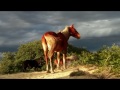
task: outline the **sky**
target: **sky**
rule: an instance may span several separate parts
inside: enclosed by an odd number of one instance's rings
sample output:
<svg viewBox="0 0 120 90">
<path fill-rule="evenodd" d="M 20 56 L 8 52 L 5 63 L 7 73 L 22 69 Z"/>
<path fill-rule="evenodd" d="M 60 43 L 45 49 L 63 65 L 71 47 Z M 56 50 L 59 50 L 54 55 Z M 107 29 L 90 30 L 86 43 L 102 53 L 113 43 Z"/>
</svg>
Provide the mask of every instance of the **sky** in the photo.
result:
<svg viewBox="0 0 120 90">
<path fill-rule="evenodd" d="M 77 47 L 85 48 L 91 51 L 96 51 L 100 49 L 103 45 L 107 45 L 110 46 L 114 43 L 118 45 L 120 45 L 120 11 L 0 11 L 0 57 L 2 52 L 8 52 L 8 51 L 12 52 L 16 51 L 20 44 L 22 44 L 35 40 L 40 40 L 42 35 L 46 32 L 48 31 L 52 31 L 57 32 L 65 28 L 65 26 L 69 26 L 73 24 L 77 31 L 80 33 L 81 37 L 82 38 L 78 39 L 71 37 L 70 38 L 68 42 L 69 43 Z"/>
</svg>

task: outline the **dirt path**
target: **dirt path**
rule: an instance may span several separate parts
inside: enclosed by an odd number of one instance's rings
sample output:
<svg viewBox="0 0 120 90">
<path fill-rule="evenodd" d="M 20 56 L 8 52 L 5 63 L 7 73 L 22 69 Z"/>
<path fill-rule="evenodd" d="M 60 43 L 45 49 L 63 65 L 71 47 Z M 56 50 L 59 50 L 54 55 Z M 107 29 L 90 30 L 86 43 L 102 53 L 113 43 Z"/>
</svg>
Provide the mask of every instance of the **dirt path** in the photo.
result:
<svg viewBox="0 0 120 90">
<path fill-rule="evenodd" d="M 48 73 L 44 72 L 46 71 L 38 72 L 34 72 L 22 73 L 24 72 L 14 74 L 0 75 L 0 79 L 68 79 L 71 77 L 69 76 L 72 72 L 76 72 L 78 70 L 84 71 L 89 73 L 90 74 L 91 74 L 96 70 L 98 70 L 94 67 L 88 67 L 90 68 L 83 66 L 78 66 L 80 67 L 70 68 L 63 71 L 55 71 L 55 73 L 54 74 Z M 82 75 L 78 78 L 86 79 L 84 78 L 88 79 L 89 77 L 90 79 L 93 78 L 97 78 L 93 76 L 91 78 L 88 74 L 88 77 L 87 75 Z M 72 80 L 72 77 L 71 78 Z"/>
<path fill-rule="evenodd" d="M 108 73 L 105 75 L 103 74 L 102 76 L 102 73 L 96 75 L 94 72 L 98 70 L 97 67 L 94 66 L 90 67 L 86 66 L 88 67 L 84 66 L 80 66 L 72 68 L 65 69 L 67 70 L 61 71 L 55 70 L 55 73 L 54 74 L 50 73 L 46 73 L 45 71 L 37 72 L 31 72 L 25 73 L 21 72 L 21 73 L 12 74 L 0 75 L 0 79 L 109 79 L 111 78 L 116 79 L 120 79 L 120 76 L 119 78 L 113 77 L 110 76 L 112 75 Z"/>
</svg>

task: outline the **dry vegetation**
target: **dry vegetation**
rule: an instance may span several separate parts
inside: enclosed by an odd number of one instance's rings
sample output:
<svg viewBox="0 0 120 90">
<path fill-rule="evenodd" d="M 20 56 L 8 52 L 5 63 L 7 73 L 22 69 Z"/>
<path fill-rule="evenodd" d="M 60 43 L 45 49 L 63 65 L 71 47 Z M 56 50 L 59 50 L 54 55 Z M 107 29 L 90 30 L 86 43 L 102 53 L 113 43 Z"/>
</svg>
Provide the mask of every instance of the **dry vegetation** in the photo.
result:
<svg viewBox="0 0 120 90">
<path fill-rule="evenodd" d="M 10 74 L 0 75 L 0 79 L 108 79 L 115 78 L 115 76 L 110 73 L 109 72 L 108 70 L 104 70 L 103 73 L 101 73 L 95 72 L 99 69 L 97 67 L 91 66 L 92 67 L 84 66 L 80 66 L 73 68 L 69 68 L 63 71 L 61 71 L 55 70 L 55 73 L 54 74 L 48 73 L 44 72 L 46 71 L 36 72 L 31 72 L 25 73 L 21 72 L 23 73 Z"/>
<path fill-rule="evenodd" d="M 110 47 L 106 46 L 101 47 L 101 49 L 95 52 L 90 52 L 86 49 L 82 48 L 78 48 L 71 45 L 68 45 L 68 52 L 67 63 L 68 69 L 67 69 L 63 71 L 57 71 L 56 69 L 54 74 L 48 73 L 45 72 L 45 63 L 40 69 L 40 71 L 36 72 L 35 71 L 24 73 L 22 71 L 22 61 L 29 59 L 32 59 L 37 58 L 41 56 L 43 56 L 42 48 L 39 41 L 33 41 L 35 42 L 30 42 L 22 45 L 19 47 L 17 52 L 4 52 L 3 55 L 4 56 L 0 61 L 0 79 L 112 79 L 116 78 L 116 79 L 120 78 L 120 46 L 114 44 Z M 42 62 L 45 62 L 43 58 Z M 54 58 L 56 58 L 55 56 Z M 2 75 L 3 74 L 5 75 Z"/>
</svg>

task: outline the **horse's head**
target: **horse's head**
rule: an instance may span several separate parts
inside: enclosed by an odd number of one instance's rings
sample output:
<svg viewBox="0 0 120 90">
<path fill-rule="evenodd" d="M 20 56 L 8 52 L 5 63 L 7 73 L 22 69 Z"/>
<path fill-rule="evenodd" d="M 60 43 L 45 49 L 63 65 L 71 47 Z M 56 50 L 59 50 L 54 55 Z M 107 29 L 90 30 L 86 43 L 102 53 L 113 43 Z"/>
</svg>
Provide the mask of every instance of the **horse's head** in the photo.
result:
<svg viewBox="0 0 120 90">
<path fill-rule="evenodd" d="M 69 25 L 69 31 L 70 35 L 78 39 L 80 39 L 80 35 L 76 29 L 75 30 L 74 25 L 73 23 L 70 27 Z"/>
</svg>

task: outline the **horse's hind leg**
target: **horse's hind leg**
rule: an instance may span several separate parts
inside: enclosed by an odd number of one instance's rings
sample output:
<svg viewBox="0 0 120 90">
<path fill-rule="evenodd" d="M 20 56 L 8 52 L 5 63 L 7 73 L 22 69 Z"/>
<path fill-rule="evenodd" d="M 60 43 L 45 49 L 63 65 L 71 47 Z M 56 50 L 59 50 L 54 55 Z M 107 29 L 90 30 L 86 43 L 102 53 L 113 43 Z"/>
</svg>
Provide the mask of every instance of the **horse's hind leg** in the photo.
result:
<svg viewBox="0 0 120 90">
<path fill-rule="evenodd" d="M 63 69 L 66 69 L 66 54 L 63 54 Z"/>
<path fill-rule="evenodd" d="M 52 62 L 52 59 L 50 57 L 50 61 L 51 73 L 54 73 Z"/>
<path fill-rule="evenodd" d="M 57 66 L 58 71 L 60 68 L 60 52 L 57 52 L 57 62 L 58 60 Z"/>
<path fill-rule="evenodd" d="M 22 71 L 25 72 L 27 67 L 26 66 L 23 62 L 22 69 Z"/>
<path fill-rule="evenodd" d="M 47 66 L 49 66 L 48 62 L 47 51 L 44 51 L 45 58 L 46 64 L 46 72 L 49 73 L 49 67 Z"/>
<path fill-rule="evenodd" d="M 42 45 L 44 53 L 44 58 L 46 62 L 46 69 L 47 73 L 49 73 L 48 60 L 48 55 L 47 57 L 48 53 L 48 49 L 45 38 L 43 36 L 42 41 Z"/>
<path fill-rule="evenodd" d="M 26 72 L 26 68 L 28 67 L 23 67 L 23 72 Z"/>
<path fill-rule="evenodd" d="M 53 57 L 54 50 L 50 50 L 52 51 L 49 51 L 48 55 L 49 53 L 48 57 L 49 55 L 50 65 L 51 73 L 54 73 L 52 61 L 52 57 Z"/>
<path fill-rule="evenodd" d="M 36 71 L 38 71 L 38 68 L 36 67 L 33 69 Z"/>
</svg>

